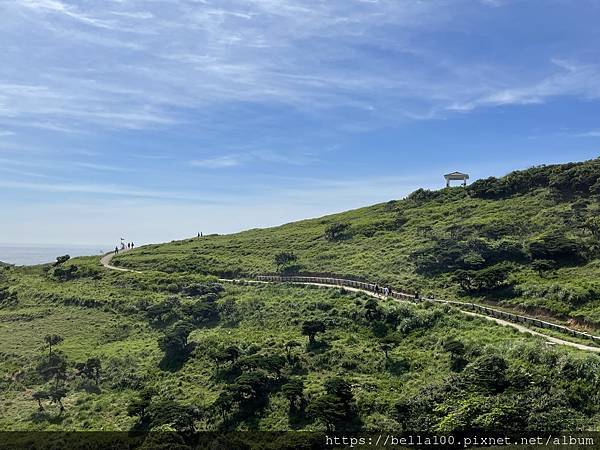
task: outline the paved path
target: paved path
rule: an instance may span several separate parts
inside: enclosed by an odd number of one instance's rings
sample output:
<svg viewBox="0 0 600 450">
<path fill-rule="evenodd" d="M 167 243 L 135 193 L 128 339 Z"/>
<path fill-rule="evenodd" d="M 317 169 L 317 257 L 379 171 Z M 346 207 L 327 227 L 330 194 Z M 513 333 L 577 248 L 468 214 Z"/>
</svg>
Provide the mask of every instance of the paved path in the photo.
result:
<svg viewBox="0 0 600 450">
<path fill-rule="evenodd" d="M 521 325 L 498 318 L 472 312 L 460 310 L 463 313 L 470 316 L 477 317 L 492 321 L 500 325 L 511 327 L 521 332 L 541 337 L 547 340 L 549 343 L 563 345 L 591 352 L 600 353 L 600 347 L 595 347 L 577 343 L 546 335 Z M 113 252 L 103 255 L 100 262 L 107 269 L 124 272 L 143 273 L 130 269 L 117 267 L 110 264 L 111 260 L 116 254 Z M 363 293 L 376 298 L 381 299 L 388 298 L 400 302 L 409 302 L 406 300 L 401 300 L 388 297 L 366 290 L 358 288 L 343 286 L 344 290 Z M 291 282 L 291 284 L 310 285 L 328 288 L 341 288 L 341 286 L 331 284 L 307 282 Z M 259 284 L 267 284 L 272 282 L 266 281 L 235 279 L 218 279 L 222 282 L 239 282 Z M 127 252 L 127 250 L 123 250 L 118 252 L 121 254 Z"/>
<path fill-rule="evenodd" d="M 106 254 L 101 257 L 100 262 L 105 268 L 118 271 L 124 272 L 143 273 L 141 272 L 130 269 L 117 267 L 110 264 L 113 257 L 127 252 L 129 250 L 119 250 L 119 253 L 111 252 Z"/>
</svg>

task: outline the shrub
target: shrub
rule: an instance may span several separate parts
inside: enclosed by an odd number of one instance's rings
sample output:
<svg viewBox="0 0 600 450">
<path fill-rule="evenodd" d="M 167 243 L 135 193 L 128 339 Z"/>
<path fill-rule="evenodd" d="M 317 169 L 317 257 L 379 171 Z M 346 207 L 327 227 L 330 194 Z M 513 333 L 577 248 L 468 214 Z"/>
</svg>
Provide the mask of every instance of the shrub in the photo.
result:
<svg viewBox="0 0 600 450">
<path fill-rule="evenodd" d="M 341 240 L 348 237 L 349 224 L 343 223 L 333 223 L 328 226 L 325 231 L 325 238 L 330 241 L 336 241 Z"/>
</svg>

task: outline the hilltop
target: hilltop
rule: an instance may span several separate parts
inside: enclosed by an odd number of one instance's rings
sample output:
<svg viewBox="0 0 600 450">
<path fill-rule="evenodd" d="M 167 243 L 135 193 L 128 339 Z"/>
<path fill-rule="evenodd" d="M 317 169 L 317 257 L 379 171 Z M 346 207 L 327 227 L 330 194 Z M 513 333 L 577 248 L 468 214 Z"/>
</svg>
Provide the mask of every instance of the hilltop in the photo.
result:
<svg viewBox="0 0 600 450">
<path fill-rule="evenodd" d="M 584 162 L 543 166 L 513 172 L 503 177 L 478 180 L 466 188 L 456 187 L 432 191 L 420 189 L 402 199 L 315 219 L 305 220 L 267 229 L 256 229 L 229 235 L 215 235 L 143 247 L 114 259 L 114 264 L 135 269 L 210 274 L 229 277 L 278 271 L 332 273 L 344 276 L 364 278 L 408 290 L 450 298 L 467 298 L 526 311 L 531 314 L 548 315 L 576 326 L 600 327 L 600 221 L 600 158 Z M 283 254 L 279 267 L 275 262 L 275 256 Z"/>
</svg>

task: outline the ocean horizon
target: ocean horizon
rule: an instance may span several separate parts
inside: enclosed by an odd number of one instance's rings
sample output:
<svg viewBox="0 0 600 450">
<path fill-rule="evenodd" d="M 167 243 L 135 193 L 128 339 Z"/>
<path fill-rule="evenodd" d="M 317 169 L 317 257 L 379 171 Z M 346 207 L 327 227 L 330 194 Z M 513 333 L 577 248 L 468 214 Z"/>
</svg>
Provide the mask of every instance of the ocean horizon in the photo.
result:
<svg viewBox="0 0 600 450">
<path fill-rule="evenodd" d="M 96 245 L 92 244 L 84 245 L 62 244 L 8 244 L 0 243 L 0 261 L 6 263 L 17 265 L 32 265 L 48 263 L 55 261 L 57 256 L 68 254 L 72 257 L 81 256 L 88 256 L 99 255 L 108 251 L 115 246 L 105 245 Z"/>
</svg>

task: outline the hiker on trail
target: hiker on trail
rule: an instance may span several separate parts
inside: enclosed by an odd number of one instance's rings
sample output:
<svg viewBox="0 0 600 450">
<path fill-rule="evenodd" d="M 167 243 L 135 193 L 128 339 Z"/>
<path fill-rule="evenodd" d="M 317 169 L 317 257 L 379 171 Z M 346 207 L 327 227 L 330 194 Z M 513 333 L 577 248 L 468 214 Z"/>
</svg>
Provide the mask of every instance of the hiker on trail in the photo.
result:
<svg viewBox="0 0 600 450">
<path fill-rule="evenodd" d="M 134 244 L 132 241 L 131 246 L 132 250 L 134 248 Z"/>
<path fill-rule="evenodd" d="M 415 300 L 419 300 L 420 298 L 420 294 L 418 290 L 415 293 Z"/>
<path fill-rule="evenodd" d="M 379 287 L 376 283 L 374 290 L 374 291 L 377 295 L 379 292 Z"/>
<path fill-rule="evenodd" d="M 386 287 L 384 289 L 384 295 L 387 297 L 389 294 L 389 289 L 390 288 Z"/>
<path fill-rule="evenodd" d="M 118 246 L 116 246 L 115 249 L 114 253 L 117 254 L 118 254 L 119 248 L 118 250 Z"/>
</svg>

